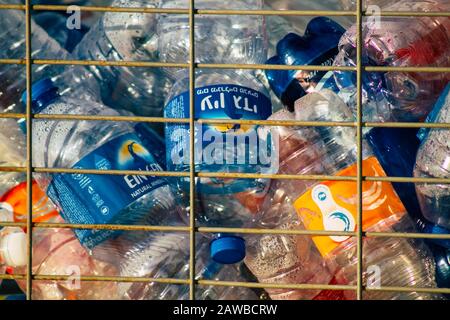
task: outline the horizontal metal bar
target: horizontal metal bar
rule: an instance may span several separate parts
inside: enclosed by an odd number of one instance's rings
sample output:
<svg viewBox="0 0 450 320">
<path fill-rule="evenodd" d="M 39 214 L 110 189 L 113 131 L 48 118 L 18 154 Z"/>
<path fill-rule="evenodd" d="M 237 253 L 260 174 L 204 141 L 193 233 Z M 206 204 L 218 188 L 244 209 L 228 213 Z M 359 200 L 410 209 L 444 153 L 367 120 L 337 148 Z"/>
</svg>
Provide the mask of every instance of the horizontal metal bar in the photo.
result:
<svg viewBox="0 0 450 320">
<path fill-rule="evenodd" d="M 243 173 L 215 172 L 196 172 L 196 177 L 211 178 L 230 178 L 253 179 L 268 179 L 291 180 L 344 181 L 357 181 L 356 176 L 315 175 L 278 174 Z M 110 170 L 88 169 L 60 168 L 53 168 L 33 167 L 32 170 L 37 173 L 48 173 L 52 174 L 63 173 L 72 174 L 77 173 L 82 174 L 105 175 L 140 175 L 166 177 L 188 177 L 190 172 L 180 171 L 150 171 L 128 170 Z M 418 183 L 445 184 L 450 183 L 450 178 L 405 177 L 397 177 L 363 176 L 363 181 L 399 182 L 400 183 Z M 26 167 L 0 167 L 0 172 L 26 172 Z"/>
<path fill-rule="evenodd" d="M 137 67 L 170 68 L 189 68 L 189 63 L 162 62 L 140 61 L 114 61 L 92 60 L 69 60 L 47 59 L 35 59 L 30 62 L 37 65 L 72 65 L 95 66 L 101 66 L 106 67 L 110 66 L 121 67 Z M 332 66 L 310 65 L 281 65 L 259 64 L 237 64 L 215 63 L 197 63 L 195 68 L 202 69 L 235 69 L 268 70 L 294 70 L 317 71 L 334 71 L 355 72 L 357 67 L 349 66 Z M 407 72 L 430 73 L 445 73 L 450 72 L 450 67 L 425 67 L 403 66 L 363 66 L 362 69 L 367 72 Z M 0 59 L 0 64 L 25 64 L 25 59 Z"/>
<path fill-rule="evenodd" d="M 367 122 L 362 124 L 365 127 L 372 127 L 393 128 L 420 128 L 441 129 L 450 129 L 450 123 L 436 123 L 410 122 Z"/>
<path fill-rule="evenodd" d="M 403 233 L 381 232 L 365 232 L 365 236 L 368 237 L 372 237 L 393 238 L 402 238 L 423 239 L 431 239 L 446 240 L 450 240 L 450 234 L 440 234 L 418 233 L 407 233 L 401 232 Z"/>
<path fill-rule="evenodd" d="M 196 227 L 195 231 L 201 233 L 234 233 L 238 234 L 273 235 L 291 235 L 314 236 L 345 236 L 352 237 L 356 236 L 356 232 L 333 231 L 317 230 L 281 229 L 238 228 L 215 227 Z M 102 224 L 81 224 L 33 222 L 32 225 L 35 228 L 50 228 L 73 229 L 90 229 L 113 230 L 136 231 L 161 232 L 181 232 L 186 233 L 190 231 L 190 226 L 160 226 L 138 225 Z M 403 238 L 432 239 L 446 240 L 450 238 L 450 234 L 411 233 L 405 232 L 364 232 L 365 237 Z M 0 222 L 0 227 L 26 227 L 26 222 Z"/>
<path fill-rule="evenodd" d="M 356 122 L 328 121 L 303 121 L 293 120 L 289 121 L 285 120 L 249 120 L 227 119 L 195 119 L 200 124 L 232 124 L 249 125 L 272 126 L 279 126 L 288 127 L 292 126 L 303 127 L 356 127 Z M 56 120 L 101 121 L 141 122 L 158 123 L 188 123 L 190 118 L 174 118 L 156 117 L 134 116 L 117 116 L 65 114 L 34 114 L 32 118 L 41 119 Z M 367 122 L 362 124 L 363 127 L 410 128 L 450 129 L 450 123 L 434 123 L 412 122 Z M 0 113 L 0 118 L 25 118 L 26 114 L 16 113 Z"/>
<path fill-rule="evenodd" d="M 450 72 L 450 67 L 422 67 L 394 66 L 364 66 L 363 69 L 367 72 L 403 72 L 434 73 L 438 72 L 441 73 L 446 73 Z"/>
<path fill-rule="evenodd" d="M 288 289 L 311 290 L 356 290 L 356 286 L 348 285 L 340 285 L 318 284 L 291 284 L 269 283 L 245 282 L 224 281 L 206 280 L 197 280 L 198 285 L 209 286 L 216 286 L 239 287 L 255 288 L 270 289 Z"/>
<path fill-rule="evenodd" d="M 283 229 L 267 229 L 245 228 L 236 228 L 214 227 L 196 227 L 197 231 L 201 233 L 231 233 L 246 234 L 250 234 L 287 235 L 299 235 L 322 236 L 346 236 L 350 237 L 357 236 L 355 232 L 338 231 L 312 230 Z"/>
<path fill-rule="evenodd" d="M 450 288 L 428 288 L 408 287 L 390 286 L 375 288 L 377 287 L 366 286 L 364 289 L 367 291 L 373 291 L 394 292 L 414 292 L 423 293 L 446 294 L 450 294 Z"/>
<path fill-rule="evenodd" d="M 24 10 L 26 9 L 26 5 L 12 4 L 0 4 L 0 10 Z"/>
<path fill-rule="evenodd" d="M 343 71 L 352 72 L 356 71 L 356 67 L 348 66 L 333 66 L 311 65 L 281 65 L 259 64 L 237 64 L 215 63 L 197 63 L 195 68 L 202 69 L 242 69 L 281 70 L 293 70 L 316 71 Z"/>
<path fill-rule="evenodd" d="M 143 67 L 150 68 L 148 67 L 161 68 L 187 68 L 190 66 L 185 63 L 159 62 L 143 61 L 114 61 L 92 60 L 65 60 L 43 59 L 32 60 L 32 63 L 38 65 L 73 65 L 96 66 L 108 66 L 131 67 Z"/>
<path fill-rule="evenodd" d="M 24 65 L 26 64 L 26 60 L 24 59 L 0 59 L 0 65 L 3 64 L 9 64 Z"/>
<path fill-rule="evenodd" d="M 169 14 L 188 14 L 189 10 L 180 8 L 159 8 L 137 7 L 122 7 L 100 6 L 77 6 L 81 11 L 96 12 L 106 12 L 129 13 L 136 13 Z M 41 4 L 39 5 L 33 5 L 32 9 L 36 11 L 67 11 L 68 5 L 47 5 Z"/>
</svg>

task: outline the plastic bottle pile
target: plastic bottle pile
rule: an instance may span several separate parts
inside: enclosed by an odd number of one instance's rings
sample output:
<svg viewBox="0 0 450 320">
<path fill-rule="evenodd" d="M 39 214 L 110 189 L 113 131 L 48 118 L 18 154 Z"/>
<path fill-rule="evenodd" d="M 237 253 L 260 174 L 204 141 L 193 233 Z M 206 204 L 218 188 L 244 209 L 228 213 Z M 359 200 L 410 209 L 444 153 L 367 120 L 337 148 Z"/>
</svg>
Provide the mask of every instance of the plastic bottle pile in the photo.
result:
<svg viewBox="0 0 450 320">
<path fill-rule="evenodd" d="M 32 299 L 189 299 L 189 285 L 162 282 L 80 281 L 80 276 L 179 279 L 189 279 L 189 255 L 195 255 L 195 279 L 280 284 L 284 287 L 262 290 L 240 287 L 196 285 L 196 299 L 348 300 L 357 298 L 354 290 L 285 289 L 288 284 L 357 285 L 357 238 L 340 232 L 354 233 L 358 228 L 358 195 L 356 181 L 342 177 L 358 175 L 357 129 L 352 126 L 316 126 L 256 125 L 251 120 L 350 122 L 356 121 L 356 79 L 355 72 L 294 70 L 234 70 L 202 68 L 195 70 L 194 107 L 190 106 L 190 82 L 188 70 L 175 67 L 93 66 L 33 65 L 31 112 L 41 115 L 32 121 L 31 132 L 27 132 L 24 119 L 0 118 L 0 167 L 26 166 L 26 135 L 32 134 L 32 167 L 74 169 L 71 173 L 36 171 L 32 181 L 32 220 L 38 223 L 188 227 L 192 213 L 197 227 L 222 228 L 220 232 L 197 232 L 192 253 L 188 231 L 157 231 L 132 228 L 32 228 L 32 271 L 34 275 L 68 276 L 68 280 L 33 280 Z M 425 292 L 416 288 L 450 288 L 450 240 L 373 236 L 373 232 L 419 232 L 450 235 L 450 184 L 440 183 L 392 183 L 382 179 L 387 176 L 450 179 L 450 131 L 443 129 L 365 128 L 362 133 L 362 175 L 381 178 L 362 181 L 362 230 L 370 234 L 363 237 L 363 299 L 447 299 L 444 294 Z M 267 16 L 195 15 L 195 62 L 202 63 L 344 66 L 356 66 L 356 25 L 323 17 L 296 20 Z M 80 28 L 66 28 L 67 15 L 54 12 L 40 12 L 32 15 L 32 58 L 51 59 L 188 63 L 191 43 L 188 15 L 117 12 L 82 16 Z M 388 72 L 363 72 L 362 112 L 364 122 L 450 122 L 450 74 L 445 72 Z M 379 28 L 368 20 L 363 22 L 362 64 L 370 66 L 450 67 L 450 17 L 383 17 Z M 0 172 L 0 222 L 28 222 L 26 173 L 7 170 Z M 23 274 L 27 272 L 27 228 L 0 226 L 0 274 Z M 25 113 L 27 101 L 25 69 L 18 65 L 0 63 L 0 113 Z M 0 10 L 0 59 L 23 58 L 25 51 L 25 15 L 22 11 Z M 268 8 L 303 9 L 283 1 L 241 0 L 231 2 L 198 0 L 195 8 L 249 10 Z M 389 11 L 450 11 L 449 1 L 439 0 L 367 1 Z M 187 8 L 187 1 L 167 0 L 113 0 L 111 6 L 158 8 Z M 314 175 L 335 176 L 329 180 L 293 179 L 270 179 L 259 174 Z M 0 299 L 22 299 L 27 283 L 17 279 L 17 292 L 1 292 L 8 282 L 0 283 Z M 108 119 L 127 116 L 167 118 L 164 125 L 157 122 L 115 121 Z M 190 203 L 190 165 L 203 174 L 195 178 L 194 209 Z M 100 117 L 96 121 L 52 119 L 52 115 L 63 116 L 83 115 Z M 268 233 L 228 233 L 223 228 L 258 228 Z M 370 290 L 372 286 L 412 288 L 401 292 Z M 59 1 L 55 4 L 98 5 L 99 1 Z M 290 231 L 335 232 L 335 235 L 300 235 Z M 340 9 L 354 9 L 353 1 L 342 1 Z M 197 120 L 192 129 L 187 121 L 192 109 Z M 166 170 L 180 173 L 169 177 L 161 173 Z M 190 150 L 190 134 L 194 135 L 194 150 Z M 251 174 L 238 177 L 226 173 Z M 98 170 L 93 175 L 82 170 Z"/>
</svg>

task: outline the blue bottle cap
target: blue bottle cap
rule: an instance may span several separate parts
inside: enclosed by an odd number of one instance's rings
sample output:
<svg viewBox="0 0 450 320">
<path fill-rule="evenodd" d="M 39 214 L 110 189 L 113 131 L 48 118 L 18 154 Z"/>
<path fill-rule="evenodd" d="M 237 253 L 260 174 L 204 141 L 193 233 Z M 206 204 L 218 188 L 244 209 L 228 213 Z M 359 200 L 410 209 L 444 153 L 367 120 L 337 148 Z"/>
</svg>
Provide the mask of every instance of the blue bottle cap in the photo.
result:
<svg viewBox="0 0 450 320">
<path fill-rule="evenodd" d="M 57 88 L 49 78 L 46 78 L 33 83 L 32 88 L 32 95 L 31 97 L 32 103 L 37 101 L 44 95 L 52 91 L 56 92 Z M 23 105 L 26 105 L 27 93 L 26 89 L 21 96 L 21 101 Z M 41 110 L 33 110 L 33 112 L 37 113 Z"/>
<path fill-rule="evenodd" d="M 223 264 L 233 264 L 242 261 L 245 257 L 245 253 L 246 249 L 245 245 L 245 241 L 242 237 L 233 236 L 225 235 L 227 236 L 222 236 L 212 241 L 210 245 L 211 255 L 212 258 L 215 262 Z"/>
<path fill-rule="evenodd" d="M 293 65 L 319 65 L 332 63 L 338 51 L 339 40 L 346 30 L 333 20 L 325 17 L 316 17 L 309 22 L 303 36 L 298 35 L 294 33 L 290 33 L 277 43 L 277 55 L 268 60 L 266 64 Z M 272 89 L 280 99 L 284 99 L 283 103 L 288 104 L 295 102 L 290 100 L 298 98 L 294 93 L 289 93 L 289 96 L 284 97 L 285 93 L 293 89 L 301 91 L 297 95 L 301 96 L 306 94 L 301 88 L 300 84 L 294 85 L 293 84 L 297 70 L 267 70 L 266 74 Z M 321 78 L 325 72 L 318 72 L 313 75 L 316 78 Z"/>
</svg>

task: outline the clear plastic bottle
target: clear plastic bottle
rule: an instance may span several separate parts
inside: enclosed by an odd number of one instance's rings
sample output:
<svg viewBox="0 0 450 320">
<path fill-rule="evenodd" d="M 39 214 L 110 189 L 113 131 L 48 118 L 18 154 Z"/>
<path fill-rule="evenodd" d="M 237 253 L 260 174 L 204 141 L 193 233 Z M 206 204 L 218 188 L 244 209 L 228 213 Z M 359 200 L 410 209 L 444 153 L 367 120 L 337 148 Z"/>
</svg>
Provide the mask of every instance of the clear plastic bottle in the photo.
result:
<svg viewBox="0 0 450 320">
<path fill-rule="evenodd" d="M 70 223 L 116 223 L 131 224 L 135 223 L 162 224 L 172 221 L 175 204 L 175 199 L 165 179 L 150 176 L 127 175 L 45 174 L 39 174 L 37 179 L 40 185 L 59 208 L 64 219 Z M 158 171 L 162 170 L 152 155 L 143 145 L 131 125 L 122 122 L 114 123 L 98 121 L 54 121 L 45 119 L 33 121 L 33 165 L 37 167 L 77 168 L 107 170 L 127 170 Z M 59 96 L 58 90 L 50 80 L 45 79 L 33 84 L 32 105 L 34 113 L 49 114 L 68 114 L 117 115 L 117 112 L 101 104 Z M 85 247 L 91 248 L 108 238 L 120 232 L 112 230 L 76 230 L 77 235 Z"/>
<path fill-rule="evenodd" d="M 107 12 L 90 30 L 74 50 L 72 55 L 75 59 L 115 61 L 158 61 L 158 42 L 156 34 L 156 15 L 145 13 L 129 13 Z M 165 97 L 171 85 L 169 79 L 162 74 L 160 69 L 152 68 L 88 66 L 90 73 L 94 76 L 100 87 L 103 102 L 113 108 L 126 109 L 137 115 L 150 116 L 161 116 Z M 147 0 L 143 1 L 133 0 L 115 0 L 111 5 L 118 7 L 141 7 L 156 8 L 159 0 Z"/>
<path fill-rule="evenodd" d="M 363 24 L 363 54 L 362 61 L 364 65 L 373 66 L 415 66 L 422 67 L 426 66 L 445 67 L 450 65 L 450 19 L 446 17 L 384 17 L 378 22 L 372 18 Z M 450 75 L 446 73 L 394 72 L 369 72 L 363 74 L 363 96 L 365 104 L 363 111 L 364 120 L 371 121 L 420 121 L 425 119 L 442 90 L 450 79 Z M 389 11 L 448 11 L 450 7 L 448 1 L 435 0 L 425 1 L 414 1 L 402 0 L 382 9 Z M 339 45 L 340 51 L 333 65 L 356 66 L 356 26 L 354 25 L 342 37 Z M 335 72 L 336 81 L 341 89 L 355 92 L 356 82 L 355 74 L 351 72 L 340 72 Z"/>
<path fill-rule="evenodd" d="M 33 281 L 32 296 L 34 300 L 82 300 L 117 299 L 117 284 L 113 282 L 87 282 L 76 279 L 77 275 L 84 276 L 102 276 L 115 275 L 116 271 L 112 265 L 94 259 L 79 242 L 71 229 L 40 229 L 33 238 L 33 274 L 40 275 L 65 275 L 74 277 L 65 281 Z M 7 228 L 0 230 L 0 255 L 9 267 L 13 268 L 15 273 L 24 274 L 27 261 L 27 235 L 19 228 Z M 18 279 L 19 286 L 24 290 L 26 289 L 26 282 Z M 53 220 L 60 223 L 64 222 L 61 218 Z"/>
<path fill-rule="evenodd" d="M 189 236 L 185 234 L 168 233 L 147 235 L 143 234 L 129 233 L 125 241 L 121 236 L 122 246 L 118 251 L 124 252 L 123 259 L 120 265 L 120 272 L 122 276 L 165 278 L 187 279 L 189 275 Z M 137 283 L 122 283 L 119 288 L 121 297 L 125 299 L 138 300 L 189 300 L 189 287 L 184 285 L 172 285 L 164 283 Z M 208 241 L 202 237 L 198 237 L 196 248 L 196 279 L 245 281 L 240 273 L 237 265 L 222 265 L 211 260 Z M 248 288 L 206 287 L 197 286 L 196 299 L 202 300 L 211 299 L 257 299 L 256 294 Z"/>
<path fill-rule="evenodd" d="M 300 284 L 328 284 L 332 277 L 325 264 L 323 259 L 308 236 L 288 235 L 245 235 L 247 249 L 245 261 L 247 266 L 258 279 L 259 283 Z M 255 228 L 280 229 L 304 229 L 291 203 L 287 202 L 285 198 L 284 190 L 278 187 L 274 180 L 273 193 L 266 199 L 265 208 L 261 209 L 261 214 L 251 226 Z M 310 300 L 319 294 L 320 290 L 269 289 L 268 289 L 266 290 L 272 300 Z"/>
<path fill-rule="evenodd" d="M 214 172 L 235 172 L 254 173 L 269 172 L 271 168 L 270 144 L 266 136 L 254 125 L 214 124 L 208 125 L 196 124 L 195 163 L 197 171 Z M 250 72 L 199 70 L 196 75 L 195 118 L 264 120 L 268 118 L 272 112 L 271 103 L 264 87 Z M 268 188 L 269 179 L 241 179 L 201 178 L 197 181 L 197 217 L 199 225 L 239 227 L 252 218 L 252 213 L 256 204 L 261 202 Z M 167 154 L 166 158 L 168 170 L 189 171 L 189 126 L 185 124 L 177 124 L 167 123 L 165 130 Z M 185 72 L 173 87 L 165 108 L 165 118 L 189 118 L 189 79 Z M 189 194 L 189 179 L 182 178 L 178 182 L 180 191 Z M 185 212 L 189 215 L 189 208 Z"/>
<path fill-rule="evenodd" d="M 450 172 L 449 161 L 450 157 L 450 131 L 443 129 L 432 129 L 419 132 L 422 142 L 417 155 L 414 173 L 414 177 L 450 178 Z M 450 185 L 446 184 L 420 183 L 416 183 L 416 189 L 423 215 L 429 220 L 447 229 L 450 229 Z M 432 112 L 426 122 L 437 122 L 450 123 L 450 85 L 448 85 L 437 102 Z"/>
<path fill-rule="evenodd" d="M 226 63 L 249 64 L 260 64 L 265 62 L 267 53 L 267 42 L 264 17 L 252 15 L 197 15 L 195 19 L 195 48 L 196 62 L 203 63 Z M 164 62 L 188 63 L 190 46 L 189 39 L 189 21 L 187 15 L 161 14 L 158 20 L 158 28 L 160 59 Z M 262 9 L 262 0 L 239 0 L 228 2 L 213 0 L 198 0 L 195 4 L 196 9 L 212 9 L 255 10 Z M 164 8 L 188 8 L 188 2 L 180 0 L 162 0 L 160 6 Z M 177 68 L 166 68 L 165 70 L 173 79 L 177 79 Z"/>
<path fill-rule="evenodd" d="M 89 74 L 85 71 L 84 67 L 74 66 L 65 66 L 33 65 L 33 80 L 38 80 L 47 77 L 51 77 L 54 82 L 58 84 L 70 84 L 61 94 L 75 96 L 78 98 L 91 99 L 96 99 L 99 90 Z M 0 50 L 0 58 L 5 59 L 23 59 L 25 56 L 25 15 L 23 11 L 17 10 L 0 10 L 0 37 L 1 41 Z M 21 94 L 26 88 L 26 73 L 23 65 L 7 64 L 0 64 L 0 81 L 2 85 L 0 89 L 0 112 L 9 112 L 20 113 L 24 111 L 20 101 Z M 32 58 L 37 59 L 69 59 L 68 53 L 38 25 L 32 19 L 31 23 L 32 35 L 31 40 L 32 54 Z M 0 0 L 0 3 L 12 3 L 4 0 Z M 18 5 L 22 2 L 16 1 Z"/>
<path fill-rule="evenodd" d="M 351 127 L 316 127 L 305 129 L 296 129 L 294 134 L 300 141 L 294 145 L 280 144 L 282 150 L 287 147 L 291 147 L 290 151 L 279 151 L 290 155 L 280 165 L 280 172 L 292 174 L 320 174 L 344 176 L 356 176 L 356 129 Z M 357 194 L 356 183 L 351 181 L 321 181 L 321 182 L 295 180 L 280 183 L 307 229 L 311 230 L 356 231 L 356 208 Z M 364 279 L 369 283 L 372 265 L 380 268 L 380 285 L 385 286 L 406 285 L 410 286 L 429 287 L 435 286 L 434 267 L 430 253 L 420 240 L 415 241 L 397 238 L 365 238 L 363 246 L 364 250 Z M 387 182 L 368 182 L 363 182 L 362 194 L 363 198 L 363 216 L 362 227 L 364 231 L 414 231 L 414 226 L 391 184 Z M 356 238 L 344 236 L 312 236 L 313 241 L 323 257 L 331 273 L 335 275 L 337 283 L 346 284 L 356 284 Z M 305 121 L 349 121 L 353 119 L 350 111 L 337 95 L 328 90 L 308 94 L 295 103 L 295 119 Z M 386 175 L 377 158 L 372 155 L 367 144 L 363 143 L 363 176 L 382 176 Z M 416 293 L 391 293 L 366 291 L 364 299 L 419 299 L 440 298 L 439 295 Z M 345 291 L 347 298 L 354 298 L 353 292 Z"/>
</svg>

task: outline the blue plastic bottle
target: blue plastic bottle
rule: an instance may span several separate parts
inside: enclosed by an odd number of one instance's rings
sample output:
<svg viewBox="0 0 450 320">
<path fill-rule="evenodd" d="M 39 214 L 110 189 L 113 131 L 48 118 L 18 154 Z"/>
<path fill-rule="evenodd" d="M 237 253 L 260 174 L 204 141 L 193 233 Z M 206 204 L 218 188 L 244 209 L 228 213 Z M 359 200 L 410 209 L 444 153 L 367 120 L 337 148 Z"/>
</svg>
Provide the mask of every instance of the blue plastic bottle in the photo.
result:
<svg viewBox="0 0 450 320">
<path fill-rule="evenodd" d="M 130 224 L 137 223 L 170 225 L 178 222 L 179 217 L 175 209 L 175 199 L 165 179 L 144 175 L 128 175 L 40 174 L 38 178 L 41 187 L 61 210 L 61 214 L 68 223 L 113 224 Z M 163 171 L 149 150 L 145 148 L 132 125 L 124 122 L 115 123 L 98 121 L 55 121 L 42 119 L 33 121 L 33 165 L 37 167 L 49 167 L 110 170 Z M 47 114 L 81 114 L 118 116 L 117 112 L 101 104 L 68 98 L 58 94 L 58 90 L 48 78 L 34 84 L 32 88 L 32 107 L 34 113 Z M 86 247 L 91 248 L 119 232 L 111 230 L 76 230 L 77 236 Z"/>
</svg>

